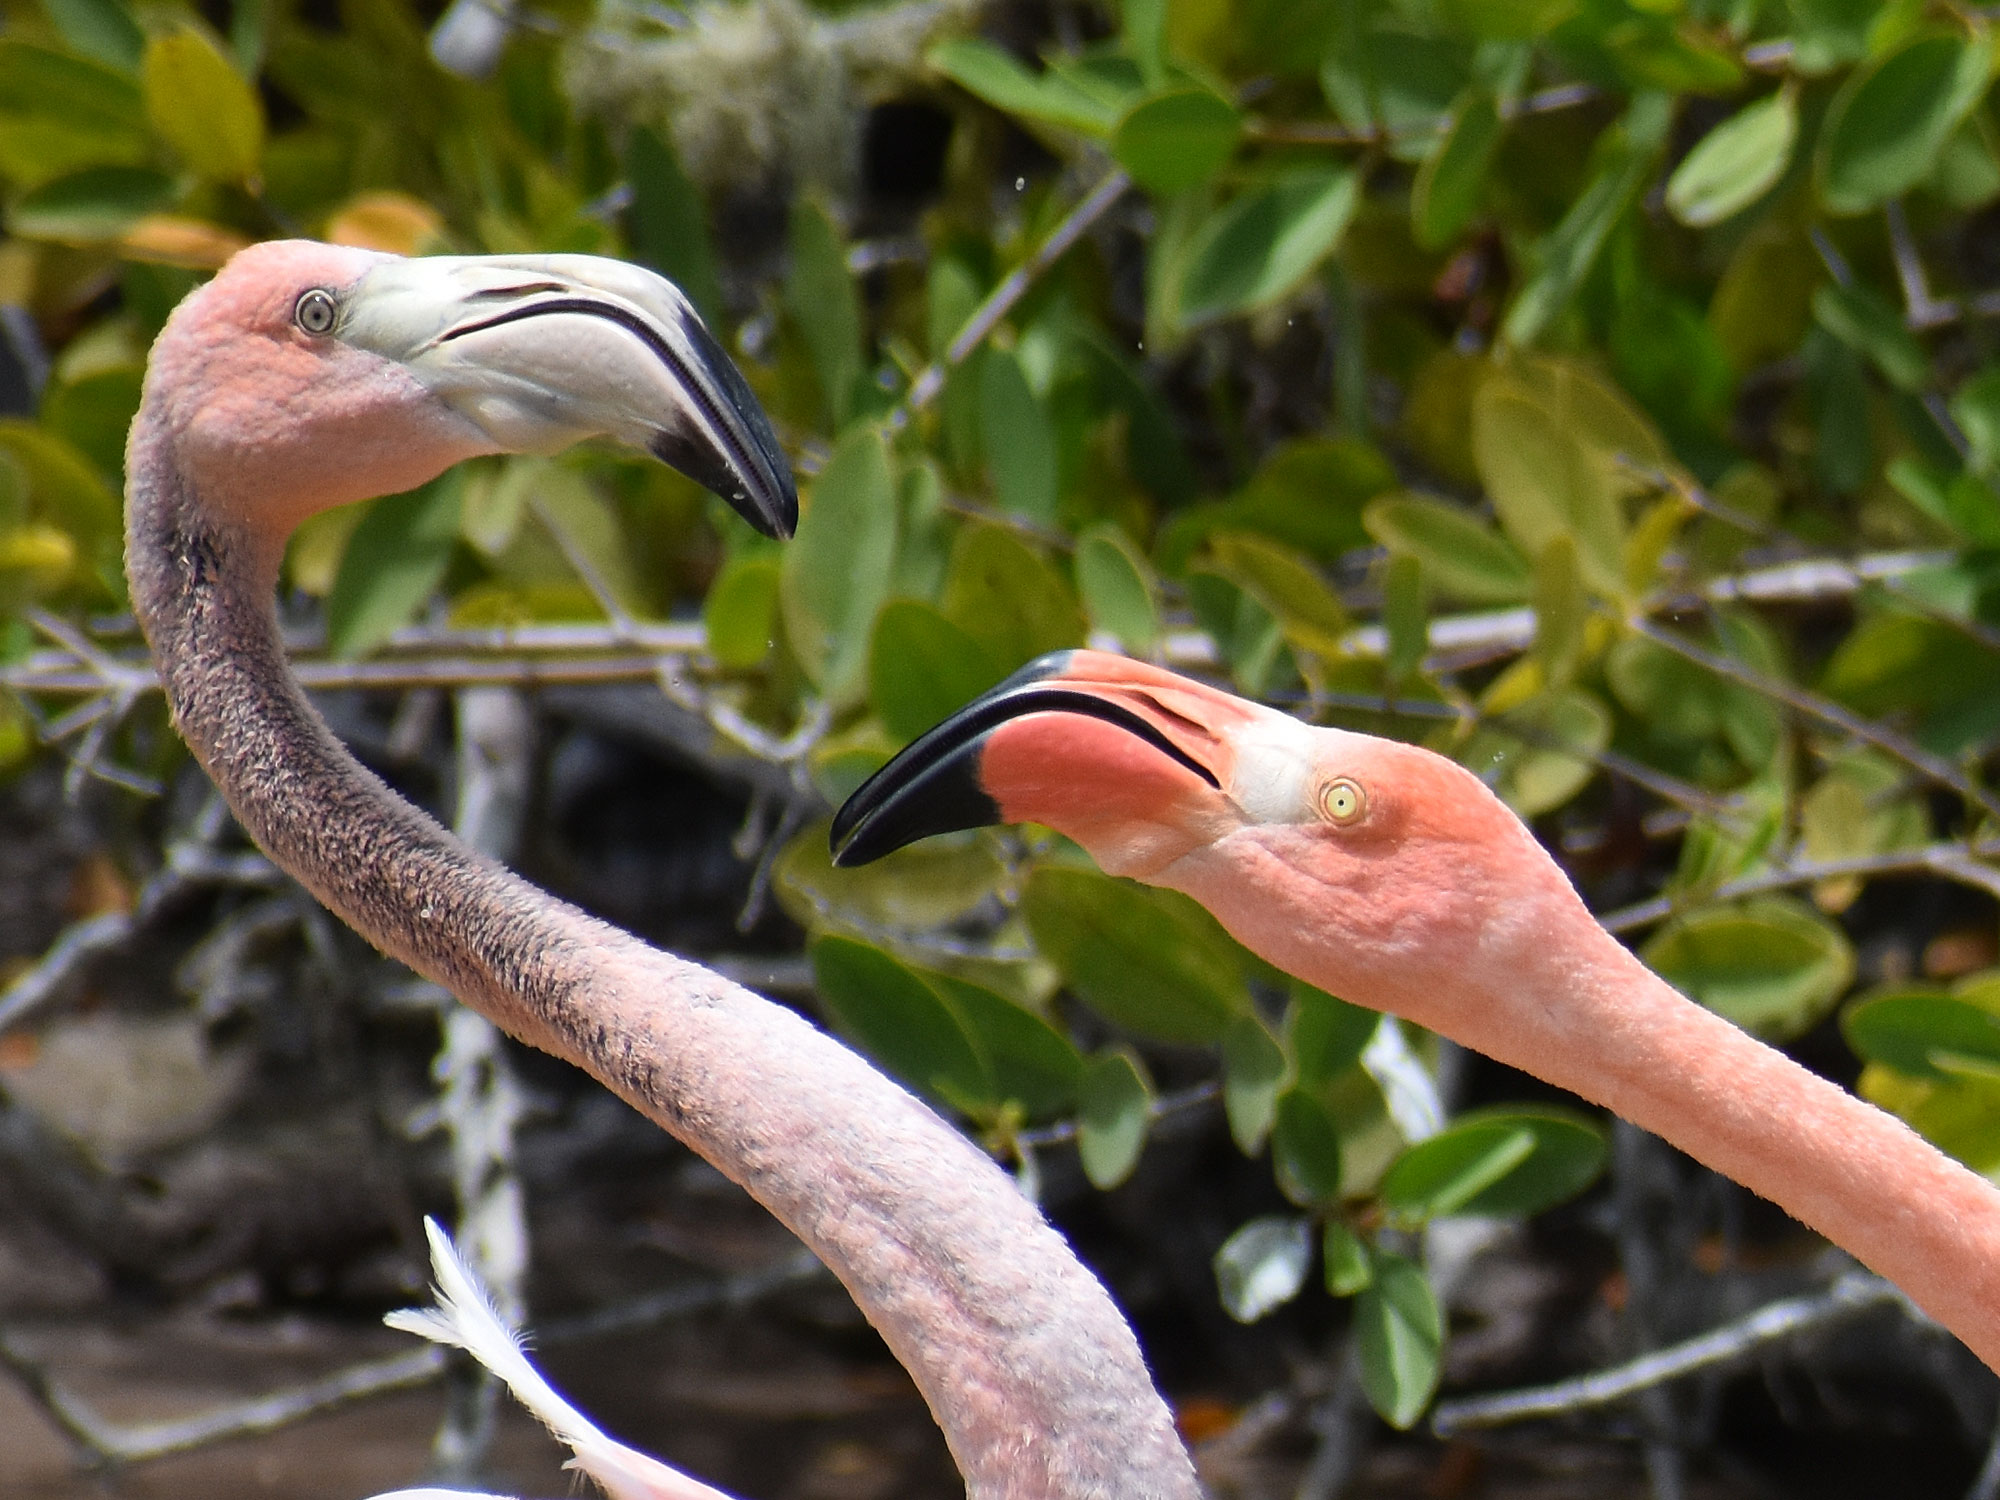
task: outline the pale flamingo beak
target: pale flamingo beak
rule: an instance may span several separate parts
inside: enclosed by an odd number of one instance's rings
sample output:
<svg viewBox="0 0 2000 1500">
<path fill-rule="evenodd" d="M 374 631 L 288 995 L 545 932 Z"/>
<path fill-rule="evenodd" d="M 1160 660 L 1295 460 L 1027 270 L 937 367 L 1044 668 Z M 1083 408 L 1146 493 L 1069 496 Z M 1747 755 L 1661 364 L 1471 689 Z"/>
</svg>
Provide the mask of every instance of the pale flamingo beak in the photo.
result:
<svg viewBox="0 0 2000 1500">
<path fill-rule="evenodd" d="M 1073 836 L 1123 822 L 1186 819 L 1226 803 L 1236 760 L 1234 732 L 1266 711 L 1205 685 L 1127 658 L 1079 649 L 1043 656 L 915 740 L 849 798 L 833 819 L 831 842 L 836 865 L 863 865 L 928 835 L 1009 822 L 1043 822 Z"/>
<path fill-rule="evenodd" d="M 799 507 L 789 465 L 756 396 L 682 294 L 668 281 L 639 267 L 590 255 L 419 257 L 382 261 L 340 295 L 332 337 L 403 365 L 437 396 L 508 452 L 554 452 L 582 439 L 599 436 L 652 454 L 719 495 L 761 532 L 783 538 L 794 531 Z"/>
</svg>

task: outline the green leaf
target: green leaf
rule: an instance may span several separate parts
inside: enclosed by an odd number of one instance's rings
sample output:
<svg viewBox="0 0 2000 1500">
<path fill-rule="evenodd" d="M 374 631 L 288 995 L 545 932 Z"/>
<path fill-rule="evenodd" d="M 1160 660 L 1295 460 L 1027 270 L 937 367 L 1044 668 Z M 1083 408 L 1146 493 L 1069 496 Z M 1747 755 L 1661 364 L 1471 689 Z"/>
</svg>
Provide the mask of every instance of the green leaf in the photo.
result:
<svg viewBox="0 0 2000 1500">
<path fill-rule="evenodd" d="M 1303 1206 L 1331 1204 L 1339 1199 L 1342 1179 L 1341 1137 L 1338 1123 L 1322 1099 L 1300 1087 L 1285 1091 L 1277 1100 L 1272 1133 L 1273 1163 L 1279 1187 L 1291 1200 Z"/>
<path fill-rule="evenodd" d="M 1475 399 L 1473 441 L 1479 473 L 1507 535 L 1527 555 L 1537 557 L 1559 535 L 1574 540 L 1583 578 L 1596 591 L 1616 597 L 1623 580 L 1624 520 L 1606 465 L 1568 412 L 1511 381 L 1489 380 Z"/>
<path fill-rule="evenodd" d="M 896 600 L 883 607 L 876 619 L 870 651 L 871 700 L 886 730 L 901 743 L 914 739 L 1003 678 L 986 649 L 936 608 L 918 601 Z"/>
<path fill-rule="evenodd" d="M 986 350 L 980 362 L 981 436 L 1000 509 L 1043 524 L 1053 523 L 1057 512 L 1059 475 L 1055 436 L 1047 414 L 1031 389 L 1016 353 L 996 348 Z"/>
<path fill-rule="evenodd" d="M 1124 1051 L 1113 1051 L 1089 1059 L 1079 1093 L 1078 1142 L 1079 1157 L 1087 1178 L 1099 1190 L 1108 1190 L 1123 1182 L 1137 1165 L 1149 1129 L 1153 1096 L 1150 1084 L 1135 1059 Z"/>
<path fill-rule="evenodd" d="M 39 0 L 43 10 L 70 48 L 83 56 L 130 74 L 138 70 L 146 46 L 146 35 L 122 0 Z"/>
<path fill-rule="evenodd" d="M 1527 40 L 1541 36 L 1558 26 L 1577 9 L 1576 0 L 1441 0 L 1440 9 L 1455 28 L 1489 40 Z"/>
<path fill-rule="evenodd" d="M 2000 1070 L 2000 1016 L 1972 1002 L 1932 992 L 1893 992 L 1864 999 L 1847 1009 L 1840 1021 L 1844 1037 L 1859 1056 L 1916 1078 L 1945 1079 L 1976 1071 L 1991 1074 Z"/>
<path fill-rule="evenodd" d="M 184 22 L 153 38 L 146 46 L 141 70 L 146 113 L 154 129 L 198 175 L 220 183 L 245 183 L 256 179 L 264 152 L 265 122 L 262 102 L 256 91 L 203 32 Z"/>
<path fill-rule="evenodd" d="M 1538 268 L 1515 298 L 1502 323 L 1503 342 L 1518 347 L 1531 345 L 1568 306 L 1592 269 L 1608 236 L 1647 180 L 1664 141 L 1669 115 L 1665 94 L 1636 95 L 1622 123 L 1609 132 L 1598 154 L 1599 169 L 1537 249 Z"/>
<path fill-rule="evenodd" d="M 337 657 L 356 658 L 375 648 L 416 613 L 443 580 L 458 536 L 462 479 L 454 471 L 418 489 L 375 501 L 355 529 L 344 552 L 326 606 L 329 647 Z"/>
<path fill-rule="evenodd" d="M 1177 515 L 1164 530 L 1155 552 L 1163 572 L 1179 575 L 1208 536 L 1219 531 L 1253 531 L 1295 548 L 1326 564 L 1336 564 L 1344 553 L 1369 541 L 1361 519 L 1365 501 L 1397 486 L 1396 470 L 1379 448 L 1363 439 L 1294 439 L 1276 447 L 1241 491 L 1229 500 L 1193 506 Z"/>
<path fill-rule="evenodd" d="M 1325 1226 L 1322 1250 L 1325 1282 L 1329 1293 L 1336 1297 L 1349 1297 L 1367 1287 L 1373 1279 L 1373 1268 L 1366 1243 L 1344 1222 L 1332 1218 Z"/>
<path fill-rule="evenodd" d="M 1356 1064 L 1381 1023 L 1380 1013 L 1346 1002 L 1296 980 L 1291 984 L 1291 1001 L 1287 1016 L 1287 1046 L 1294 1061 L 1299 1087 L 1322 1093 L 1334 1080 Z"/>
<path fill-rule="evenodd" d="M 834 869 L 823 822 L 802 831 L 781 853 L 774 871 L 774 887 L 788 914 L 803 927 L 860 929 L 863 933 L 932 931 L 959 922 L 992 902 L 994 889 L 1009 876 L 988 839 L 928 839 L 861 869 Z M 888 746 L 882 746 L 866 767 L 875 770 L 887 758 Z"/>
<path fill-rule="evenodd" d="M 709 652 L 720 666 L 733 670 L 748 670 L 762 663 L 776 639 L 781 571 L 778 557 L 762 551 L 733 558 L 709 589 L 702 611 Z"/>
<path fill-rule="evenodd" d="M 1412 1427 L 1427 1406 L 1437 1386 L 1444 1317 L 1422 1267 L 1398 1254 L 1376 1251 L 1372 1281 L 1356 1297 L 1354 1326 L 1363 1388 L 1379 1415 L 1401 1431 Z"/>
<path fill-rule="evenodd" d="M 862 324 L 858 295 L 847 266 L 842 238 L 825 209 L 813 197 L 801 195 L 793 204 L 789 233 L 791 264 L 785 285 L 785 308 L 807 343 L 830 423 L 837 430 L 845 426 L 853 412 L 863 367 Z"/>
<path fill-rule="evenodd" d="M 1452 1213 L 1527 1218 L 1581 1193 L 1601 1172 L 1607 1148 L 1601 1132 L 1581 1116 L 1552 1109 L 1502 1109 L 1476 1111 L 1460 1117 L 1445 1131 L 1407 1149 L 1385 1174 L 1377 1191 L 1384 1205 L 1398 1214 L 1417 1221 Z"/>
<path fill-rule="evenodd" d="M 1413 555 L 1392 554 L 1383 573 L 1383 603 L 1381 622 L 1386 639 L 1384 670 L 1389 682 L 1401 686 L 1420 670 L 1429 650 L 1428 606 L 1421 564 Z"/>
<path fill-rule="evenodd" d="M 1041 954 L 1056 966 L 1072 989 L 1100 1015 L 1136 1035 L 1166 1042 L 1210 1044 L 1221 1041 L 1236 1018 L 1249 1010 L 1240 951 L 1207 912 L 1184 896 L 1113 879 L 1089 870 L 1043 865 L 1031 874 L 1019 905 Z"/>
<path fill-rule="evenodd" d="M 1099 137 L 1109 135 L 1122 111 L 1111 103 L 1053 74 L 1033 74 L 1002 49 L 984 40 L 957 38 L 943 42 L 927 54 L 927 63 L 971 93 L 1009 114 Z"/>
<path fill-rule="evenodd" d="M 1246 1156 L 1255 1155 L 1271 1129 L 1286 1062 L 1285 1053 L 1256 1015 L 1243 1015 L 1231 1024 L 1222 1042 L 1224 1107 L 1234 1141 Z"/>
<path fill-rule="evenodd" d="M 803 670 L 831 701 L 848 701 L 858 689 L 867 661 L 870 627 L 893 576 L 897 537 L 897 497 L 886 446 L 878 430 L 860 425 L 843 437 L 807 495 L 796 539 L 783 553 L 780 597 L 787 636 Z"/>
<path fill-rule="evenodd" d="M 16 187 L 31 188 L 89 166 L 145 166 L 152 152 L 139 86 L 128 76 L 100 63 L 15 41 L 0 41 L 0 168 Z"/>
<path fill-rule="evenodd" d="M 1504 130 L 1494 98 L 1482 90 L 1469 95 L 1456 109 L 1447 132 L 1419 169 L 1411 194 L 1412 229 L 1418 244 L 1426 249 L 1440 249 L 1454 242 L 1475 215 L 1490 166 Z"/>
<path fill-rule="evenodd" d="M 1207 88 L 1182 88 L 1149 97 L 1127 112 L 1118 123 L 1111 141 L 1112 154 L 1141 186 L 1161 196 L 1185 192 L 1206 183 L 1226 166 L 1234 154 L 1242 125 L 1234 107 Z"/>
<path fill-rule="evenodd" d="M 1523 818 L 1534 818 L 1565 804 L 1579 792 L 1595 772 L 1594 758 L 1609 745 L 1613 725 L 1609 711 L 1596 696 L 1577 687 L 1543 694 L 1479 728 L 1458 751 L 1460 761 L 1477 774 L 1493 777 L 1496 792 Z"/>
<path fill-rule="evenodd" d="M 173 182 L 161 174 L 144 168 L 110 166 L 89 168 L 43 184 L 18 198 L 8 215 L 8 229 L 18 237 L 84 245 L 114 240 L 141 217 L 168 207 L 176 196 Z"/>
<path fill-rule="evenodd" d="M 1148 89 L 1158 89 L 1166 76 L 1169 11 L 1167 0 L 1122 0 L 1123 33 L 1126 49 L 1137 66 L 1141 78 Z"/>
<path fill-rule="evenodd" d="M 1542 668 L 1544 682 L 1552 688 L 1564 687 L 1573 675 L 1583 649 L 1588 607 L 1572 538 L 1559 534 L 1546 544 L 1537 560 L 1534 602 L 1536 625 L 1533 658 Z"/>
<path fill-rule="evenodd" d="M 877 948 L 841 936 L 816 938 L 810 949 L 817 993 L 836 1026 L 893 1075 L 928 1096 L 970 1113 L 999 1104 L 989 1065 L 951 1007 L 917 975 Z"/>
<path fill-rule="evenodd" d="M 1916 39 L 1863 65 L 1845 82 L 1830 105 L 1819 136 L 1815 165 L 1820 198 L 1831 213 L 1854 214 L 1872 210 L 1919 183 L 1931 170 L 1951 134 L 1985 93 L 1992 66 L 1992 41 L 1983 30 L 1969 38 L 1955 34 L 1930 34 Z"/>
<path fill-rule="evenodd" d="M 1068 1038 L 1035 1013 L 990 989 L 952 975 L 925 971 L 921 976 L 955 1011 L 991 1067 L 1001 1102 L 1016 1104 L 1028 1119 L 1043 1118 L 1075 1109 L 1087 1065 Z"/>
<path fill-rule="evenodd" d="M 1266 185 L 1248 189 L 1206 220 L 1194 233 L 1180 287 L 1178 314 L 1182 322 L 1192 323 L 1249 312 L 1280 301 L 1296 290 L 1337 246 L 1354 213 L 1359 197 L 1359 175 L 1349 168 L 1293 168 L 1281 173 Z"/>
<path fill-rule="evenodd" d="M 999 525 L 973 524 L 960 528 L 947 569 L 942 605 L 945 615 L 985 648 L 1002 675 L 1047 652 L 1083 644 L 1085 633 L 1083 617 L 1077 602 L 1055 568 L 1016 535 Z"/>
<path fill-rule="evenodd" d="M 1530 597 L 1535 575 L 1519 550 L 1482 520 L 1459 505 L 1415 492 L 1399 491 L 1372 499 L 1364 509 L 1364 522 L 1371 537 L 1392 551 L 1415 557 L 1422 565 L 1425 577 L 1453 596 L 1475 603 L 1518 603 Z"/>
<path fill-rule="evenodd" d="M 1345 609 L 1311 564 L 1289 548 L 1250 533 L 1218 532 L 1211 537 L 1214 570 L 1252 596 L 1277 618 L 1287 640 L 1296 647 L 1330 659 L 1342 656 L 1349 622 Z"/>
<path fill-rule="evenodd" d="M 1665 201 L 1670 211 L 1683 223 L 1698 227 L 1719 223 L 1746 208 L 1763 196 L 1784 174 L 1797 141 L 1798 116 L 1794 89 L 1787 87 L 1745 108 L 1710 131 L 1687 155 L 1669 179 Z"/>
<path fill-rule="evenodd" d="M 1267 1215 L 1246 1222 L 1230 1235 L 1215 1253 L 1212 1264 L 1222 1307 L 1234 1320 L 1246 1324 L 1256 1322 L 1297 1296 L 1303 1287 L 1311 1265 L 1312 1241 L 1310 1221 L 1295 1215 Z"/>
<path fill-rule="evenodd" d="M 1900 389 L 1917 392 L 1930 381 L 1929 363 L 1923 348 L 1894 307 L 1878 293 L 1856 282 L 1845 286 L 1829 283 L 1818 286 L 1811 301 L 1817 321 L 1840 341 L 1870 360 L 1885 378 Z"/>
<path fill-rule="evenodd" d="M 1079 536 L 1072 565 L 1079 595 L 1094 628 L 1114 636 L 1127 650 L 1144 655 L 1151 651 L 1161 631 L 1157 584 L 1151 569 L 1120 528 L 1110 523 L 1098 523 Z"/>
<path fill-rule="evenodd" d="M 125 440 L 139 403 L 144 366 L 132 364 L 115 366 L 51 385 L 44 395 L 40 423 L 93 460 L 101 472 L 115 481 L 122 481 Z"/>
<path fill-rule="evenodd" d="M 703 202 L 669 143 L 653 129 L 640 124 L 632 128 L 626 150 L 626 174 L 633 194 L 628 219 L 632 255 L 676 283 L 707 322 L 714 324 L 726 310 Z"/>
<path fill-rule="evenodd" d="M 1779 898 L 1757 898 L 1737 906 L 1712 907 L 1674 917 L 1641 950 L 1646 962 L 1676 987 L 1747 1030 L 1779 1041 L 1802 1034 L 1826 1015 L 1851 983 L 1855 969 L 1852 948 L 1839 929 L 1802 906 Z"/>
</svg>

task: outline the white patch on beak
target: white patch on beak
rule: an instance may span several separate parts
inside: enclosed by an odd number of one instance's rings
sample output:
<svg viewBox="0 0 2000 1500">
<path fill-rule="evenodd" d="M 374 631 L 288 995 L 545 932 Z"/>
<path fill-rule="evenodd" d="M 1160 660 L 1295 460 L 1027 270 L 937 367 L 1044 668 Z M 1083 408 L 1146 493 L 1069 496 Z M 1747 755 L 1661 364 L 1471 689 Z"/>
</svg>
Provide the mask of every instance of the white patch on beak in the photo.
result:
<svg viewBox="0 0 2000 1500">
<path fill-rule="evenodd" d="M 1234 731 L 1230 737 L 1235 756 L 1229 794 L 1252 824 L 1295 824 L 1313 821 L 1316 816 L 1309 797 L 1311 774 L 1315 759 L 1315 729 L 1275 710 Z"/>
</svg>

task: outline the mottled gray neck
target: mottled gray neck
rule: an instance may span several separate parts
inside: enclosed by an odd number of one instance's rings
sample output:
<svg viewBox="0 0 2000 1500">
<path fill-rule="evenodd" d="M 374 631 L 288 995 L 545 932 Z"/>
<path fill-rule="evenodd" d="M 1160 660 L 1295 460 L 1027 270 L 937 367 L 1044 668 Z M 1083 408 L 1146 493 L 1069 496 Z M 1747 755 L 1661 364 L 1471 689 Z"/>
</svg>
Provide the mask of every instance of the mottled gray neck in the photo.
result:
<svg viewBox="0 0 2000 1500">
<path fill-rule="evenodd" d="M 836 1272 L 923 1391 L 966 1478 L 970 1500 L 1193 1500 L 1201 1491 L 1129 1329 L 1103 1290 L 994 1164 L 909 1095 L 795 1014 L 589 917 L 475 854 L 356 763 L 309 704 L 285 663 L 271 602 L 276 556 L 251 533 L 211 520 L 174 466 L 163 426 L 149 406 L 133 433 L 127 566 L 134 600 L 181 731 L 250 834 L 268 855 L 377 946 L 448 988 L 520 1039 L 575 1062 L 749 1190 Z"/>
</svg>

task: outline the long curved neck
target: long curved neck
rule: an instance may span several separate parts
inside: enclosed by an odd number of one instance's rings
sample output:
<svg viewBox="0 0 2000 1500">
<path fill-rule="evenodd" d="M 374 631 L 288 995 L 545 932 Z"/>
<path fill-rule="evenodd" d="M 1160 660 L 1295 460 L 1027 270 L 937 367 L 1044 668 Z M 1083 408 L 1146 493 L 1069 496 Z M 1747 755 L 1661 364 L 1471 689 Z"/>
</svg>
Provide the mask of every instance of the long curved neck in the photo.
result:
<svg viewBox="0 0 2000 1500">
<path fill-rule="evenodd" d="M 327 730 L 287 669 L 271 606 L 276 556 L 249 533 L 212 518 L 176 469 L 165 427 L 147 410 L 134 430 L 127 558 L 134 601 L 183 735 L 253 837 L 270 856 L 377 946 L 447 987 L 520 1039 L 575 1062 L 755 1195 L 837 1274 L 923 1391 L 977 1500 L 1195 1500 L 1199 1487 L 1131 1333 L 1103 1290 L 996 1166 L 921 1104 L 795 1014 L 575 910 L 473 853 L 363 769 Z"/>
<path fill-rule="evenodd" d="M 1597 1102 L 1765 1197 L 1890 1280 L 1994 1369 L 2000 1370 L 2000 1189 L 1939 1151 L 1900 1121 L 1802 1066 L 1671 988 L 1577 906 L 1572 917 L 1539 948 L 1547 958 L 1480 982 L 1493 991 L 1484 1005 L 1453 1008 L 1457 1023 L 1439 1028 L 1478 1050 Z"/>
</svg>

